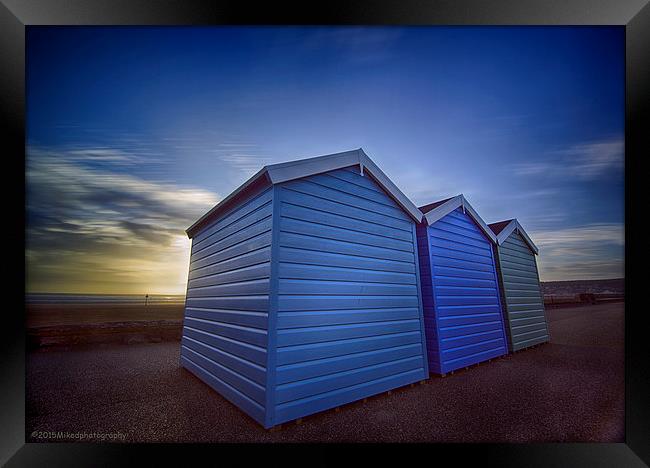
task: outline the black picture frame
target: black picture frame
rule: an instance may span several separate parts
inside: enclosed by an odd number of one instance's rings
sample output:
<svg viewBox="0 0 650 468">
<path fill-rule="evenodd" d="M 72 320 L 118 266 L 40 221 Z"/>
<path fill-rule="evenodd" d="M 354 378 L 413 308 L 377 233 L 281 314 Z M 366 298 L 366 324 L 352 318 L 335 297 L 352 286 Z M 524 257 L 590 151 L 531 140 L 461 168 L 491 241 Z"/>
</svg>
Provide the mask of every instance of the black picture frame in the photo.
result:
<svg viewBox="0 0 650 468">
<path fill-rule="evenodd" d="M 24 313 L 25 263 L 20 251 L 25 235 L 24 156 L 25 144 L 25 28 L 31 25 L 126 25 L 321 24 L 486 25 L 620 25 L 625 27 L 626 47 L 625 202 L 626 207 L 625 254 L 626 298 L 625 313 L 626 435 L 622 444 L 438 444 L 416 448 L 432 462 L 451 458 L 456 463 L 472 459 L 476 462 L 501 466 L 643 466 L 650 463 L 650 413 L 648 406 L 650 391 L 650 351 L 643 322 L 644 308 L 634 306 L 643 299 L 639 290 L 639 278 L 631 274 L 643 258 L 635 254 L 641 229 L 634 229 L 642 193 L 637 179 L 644 176 L 641 159 L 647 154 L 650 68 L 650 7 L 647 0 L 504 0 L 372 1 L 281 4 L 269 2 L 254 5 L 244 1 L 152 0 L 0 0 L 0 93 L 1 111 L 4 115 L 4 161 L 9 163 L 11 173 L 4 176 L 11 190 L 5 206 L 5 227 L 9 232 L 6 244 L 17 261 L 5 264 L 3 270 L 10 283 L 6 285 L 6 295 L 12 300 L 3 313 L 0 408 L 3 435 L 0 439 L 0 462 L 9 466 L 64 466 L 133 465 L 139 460 L 133 454 L 142 454 L 150 465 L 154 458 L 169 461 L 169 449 L 182 448 L 191 457 L 206 457 L 224 465 L 231 455 L 242 464 L 248 462 L 255 451 L 236 447 L 187 445 L 182 447 L 156 444 L 145 446 L 126 444 L 25 444 L 25 336 Z M 268 455 L 269 450 L 292 454 L 291 459 L 315 465 L 340 462 L 341 458 L 332 445 L 318 446 L 296 452 L 294 447 L 260 447 L 268 461 L 281 459 L 279 454 Z M 385 460 L 384 445 L 365 451 Z"/>
</svg>

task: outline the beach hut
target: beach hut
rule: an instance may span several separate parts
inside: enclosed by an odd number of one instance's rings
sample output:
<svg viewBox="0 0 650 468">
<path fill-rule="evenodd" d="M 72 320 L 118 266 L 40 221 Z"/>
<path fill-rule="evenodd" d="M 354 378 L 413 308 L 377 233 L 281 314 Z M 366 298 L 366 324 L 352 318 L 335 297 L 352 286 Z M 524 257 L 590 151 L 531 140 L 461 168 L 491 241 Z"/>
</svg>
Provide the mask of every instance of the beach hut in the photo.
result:
<svg viewBox="0 0 650 468">
<path fill-rule="evenodd" d="M 512 352 L 531 346 L 549 341 L 550 337 L 544 307 L 536 261 L 539 250 L 516 219 L 512 219 L 491 224 L 489 226 L 497 237 L 497 263 L 504 306 L 506 326 L 510 350 Z"/>
<path fill-rule="evenodd" d="M 426 217 L 417 227 L 417 233 L 429 368 L 432 373 L 443 374 L 506 354 L 507 347 L 495 260 L 492 247 L 496 242 L 496 236 L 462 195 L 419 207 Z"/>
<path fill-rule="evenodd" d="M 417 252 L 416 225 L 423 215 L 361 149 L 264 167 L 186 230 L 192 241 L 181 348 L 181 364 L 266 428 L 428 378 Z"/>
</svg>

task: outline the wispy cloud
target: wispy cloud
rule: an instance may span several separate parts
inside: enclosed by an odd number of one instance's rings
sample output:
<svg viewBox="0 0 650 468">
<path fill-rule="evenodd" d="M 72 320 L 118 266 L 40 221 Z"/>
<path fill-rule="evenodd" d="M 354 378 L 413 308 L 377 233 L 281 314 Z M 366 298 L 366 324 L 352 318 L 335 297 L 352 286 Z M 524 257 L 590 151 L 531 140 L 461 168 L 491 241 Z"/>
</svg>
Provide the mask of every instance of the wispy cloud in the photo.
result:
<svg viewBox="0 0 650 468">
<path fill-rule="evenodd" d="M 513 171 L 515 175 L 520 176 L 529 176 L 543 174 L 552 172 L 553 168 L 552 164 L 548 162 L 531 162 L 527 163 L 518 163 L 512 166 Z"/>
<path fill-rule="evenodd" d="M 84 292 L 155 292 L 183 292 L 190 244 L 183 230 L 218 202 L 219 196 L 203 189 L 150 180 L 119 172 L 130 160 L 125 154 L 105 148 L 71 152 L 29 147 L 27 157 L 27 271 L 29 290 L 75 289 Z M 107 165 L 89 166 L 85 163 L 99 156 Z"/>
<path fill-rule="evenodd" d="M 232 167 L 245 173 L 246 176 L 250 176 L 260 170 L 264 165 L 268 164 L 271 160 L 270 158 L 251 154 L 229 153 L 218 157 L 219 159 Z"/>
<path fill-rule="evenodd" d="M 70 159 L 93 161 L 101 161 L 127 163 L 136 163 L 137 158 L 133 155 L 120 150 L 108 148 L 87 148 L 89 149 L 77 150 L 70 150 L 68 155 L 74 157 Z"/>
<path fill-rule="evenodd" d="M 547 158 L 543 161 L 535 161 L 513 165 L 512 168 L 515 175 L 522 176 L 537 176 L 541 175 L 553 177 L 569 178 L 578 178 L 584 180 L 593 180 L 609 174 L 611 170 L 621 170 L 624 165 L 624 141 L 622 137 L 615 137 L 607 140 L 578 144 L 562 149 L 552 151 L 547 154 Z"/>
<path fill-rule="evenodd" d="M 558 152 L 564 158 L 572 162 L 572 171 L 579 177 L 590 179 L 604 175 L 611 169 L 622 169 L 624 164 L 624 142 L 623 138 L 616 138 L 611 140 L 578 145 L 572 147 Z"/>
<path fill-rule="evenodd" d="M 593 252 L 594 259 L 577 262 L 550 263 L 547 258 L 540 258 L 540 277 L 541 281 L 561 281 L 578 280 L 601 279 L 620 278 L 624 277 L 624 263 L 622 259 L 597 259 L 597 252 Z"/>
<path fill-rule="evenodd" d="M 244 177 L 248 178 L 258 171 L 264 166 L 274 162 L 274 158 L 264 153 L 262 150 L 258 149 L 258 145 L 254 143 L 234 142 L 226 142 L 215 145 L 216 147 L 210 150 L 222 162 L 228 167 L 240 172 Z"/>
<path fill-rule="evenodd" d="M 624 245 L 624 225 L 615 223 L 602 223 L 598 224 L 590 224 L 585 226 L 538 232 L 534 233 L 536 245 L 545 246 L 564 245 L 573 244 L 581 244 L 597 242 L 607 242 L 619 245 Z"/>
<path fill-rule="evenodd" d="M 598 279 L 616 277 L 622 277 L 624 273 L 624 224 L 604 223 L 570 228 L 531 232 L 531 236 L 540 249 L 539 263 L 541 279 L 545 281 L 579 279 Z"/>
</svg>

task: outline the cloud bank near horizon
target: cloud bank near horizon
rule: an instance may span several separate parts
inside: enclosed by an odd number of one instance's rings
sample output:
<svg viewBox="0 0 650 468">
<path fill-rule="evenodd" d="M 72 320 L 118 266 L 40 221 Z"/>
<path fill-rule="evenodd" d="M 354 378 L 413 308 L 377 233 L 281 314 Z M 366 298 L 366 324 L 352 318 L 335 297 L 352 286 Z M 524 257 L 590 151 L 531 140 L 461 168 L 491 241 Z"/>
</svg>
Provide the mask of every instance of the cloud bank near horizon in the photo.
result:
<svg viewBox="0 0 650 468">
<path fill-rule="evenodd" d="M 125 151 L 100 148 L 58 150 L 32 146 L 28 148 L 27 171 L 27 290 L 31 292 L 132 293 L 184 294 L 191 241 L 186 236 L 185 229 L 219 201 L 220 195 L 203 188 L 151 181 L 123 172 L 132 164 L 147 164 Z M 593 223 L 581 226 L 547 230 L 530 230 L 531 235 L 541 251 L 538 261 L 542 281 L 623 277 L 624 225 L 619 223 Z M 399 181 L 406 181 L 411 195 L 437 189 L 444 194 L 450 184 L 437 186 L 407 170 L 395 178 Z M 246 177 L 268 162 L 265 158 L 249 157 L 244 165 L 239 159 L 219 158 Z M 488 194 L 472 193 L 479 201 Z"/>
<path fill-rule="evenodd" d="M 190 243 L 184 230 L 219 201 L 219 195 L 203 189 L 149 181 L 119 171 L 136 159 L 127 153 L 107 149 L 90 148 L 86 150 L 60 151 L 29 147 L 27 154 L 27 250 L 27 291 L 62 292 L 185 293 Z M 109 165 L 90 167 L 89 162 L 95 163 L 98 158 Z"/>
</svg>

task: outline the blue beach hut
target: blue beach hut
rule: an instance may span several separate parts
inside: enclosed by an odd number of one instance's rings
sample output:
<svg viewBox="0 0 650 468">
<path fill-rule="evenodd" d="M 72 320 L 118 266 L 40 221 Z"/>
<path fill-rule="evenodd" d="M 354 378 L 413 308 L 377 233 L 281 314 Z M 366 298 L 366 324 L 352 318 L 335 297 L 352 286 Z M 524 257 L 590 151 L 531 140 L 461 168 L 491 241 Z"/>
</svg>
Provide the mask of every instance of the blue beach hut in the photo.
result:
<svg viewBox="0 0 650 468">
<path fill-rule="evenodd" d="M 539 251 L 537 247 L 520 224 L 516 218 L 488 225 L 497 237 L 497 263 L 504 306 L 505 319 L 510 351 L 512 352 L 549 341 L 550 337 L 536 260 Z"/>
<path fill-rule="evenodd" d="M 264 167 L 186 230 L 192 243 L 182 337 L 180 364 L 266 428 L 428 378 L 415 223 L 421 222 L 422 214 L 361 149 Z"/>
<path fill-rule="evenodd" d="M 457 196 L 419 207 L 424 214 L 423 222 L 417 226 L 417 233 L 426 336 L 430 373 L 443 374 L 506 354 L 507 348 L 496 267 L 492 246 L 497 241 L 494 234 L 462 194 Z"/>
</svg>

